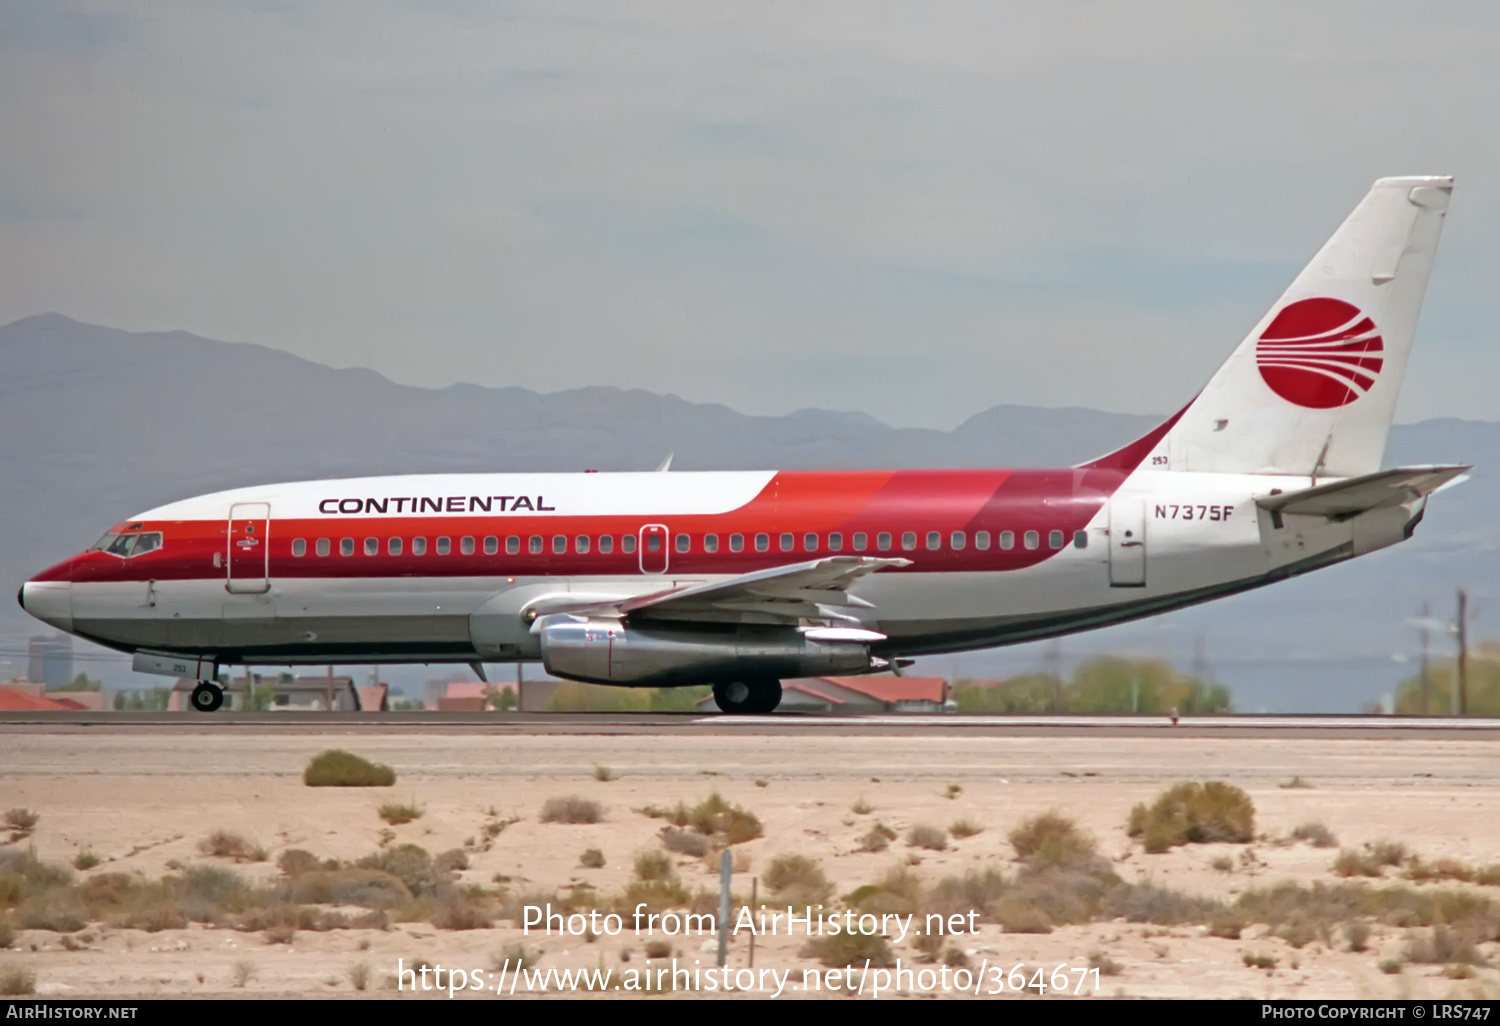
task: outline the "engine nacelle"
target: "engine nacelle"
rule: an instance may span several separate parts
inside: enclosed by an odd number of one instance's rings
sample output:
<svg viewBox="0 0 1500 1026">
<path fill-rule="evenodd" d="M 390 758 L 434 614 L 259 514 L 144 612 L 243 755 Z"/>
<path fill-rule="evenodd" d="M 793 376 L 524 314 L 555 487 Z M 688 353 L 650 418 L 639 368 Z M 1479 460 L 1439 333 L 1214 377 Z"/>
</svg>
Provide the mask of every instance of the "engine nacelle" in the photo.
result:
<svg viewBox="0 0 1500 1026">
<path fill-rule="evenodd" d="M 761 678 L 781 678 L 860 673 L 885 663 L 871 658 L 868 640 L 845 640 L 838 635 L 880 637 L 872 632 L 835 630 L 822 632 L 839 640 L 820 640 L 817 632 L 803 632 L 794 628 L 747 625 L 691 627 L 678 624 L 661 627 L 623 624 L 616 620 L 581 620 L 564 616 L 539 626 L 542 659 L 546 671 L 555 676 L 592 683 L 638 686 L 679 686 Z"/>
</svg>

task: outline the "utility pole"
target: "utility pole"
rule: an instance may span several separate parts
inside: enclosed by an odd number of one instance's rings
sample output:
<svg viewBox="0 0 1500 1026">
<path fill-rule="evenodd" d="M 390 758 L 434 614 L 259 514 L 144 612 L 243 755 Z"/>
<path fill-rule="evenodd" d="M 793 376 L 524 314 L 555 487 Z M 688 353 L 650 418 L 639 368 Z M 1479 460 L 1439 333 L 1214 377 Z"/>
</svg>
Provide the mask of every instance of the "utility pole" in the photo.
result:
<svg viewBox="0 0 1500 1026">
<path fill-rule="evenodd" d="M 334 678 L 333 665 L 327 666 L 326 693 L 326 707 L 328 712 L 332 713 L 334 710 Z"/>
<path fill-rule="evenodd" d="M 1419 634 L 1421 649 L 1420 672 L 1420 703 L 1419 710 L 1421 715 L 1429 715 L 1430 709 L 1429 635 L 1427 623 L 1430 619 L 1430 608 L 1428 603 L 1424 601 L 1421 612 L 1421 625 L 1419 629 Z"/>
<path fill-rule="evenodd" d="M 516 664 L 516 696 L 517 700 L 516 709 L 517 712 L 523 712 L 527 710 L 524 702 L 524 682 L 523 663 L 518 661 Z"/>
<path fill-rule="evenodd" d="M 1457 623 L 1456 627 L 1458 647 L 1458 659 L 1456 677 L 1457 693 L 1457 707 L 1459 715 L 1467 715 L 1467 665 L 1468 659 L 1466 635 L 1466 611 L 1467 597 L 1463 588 L 1457 591 Z"/>
</svg>

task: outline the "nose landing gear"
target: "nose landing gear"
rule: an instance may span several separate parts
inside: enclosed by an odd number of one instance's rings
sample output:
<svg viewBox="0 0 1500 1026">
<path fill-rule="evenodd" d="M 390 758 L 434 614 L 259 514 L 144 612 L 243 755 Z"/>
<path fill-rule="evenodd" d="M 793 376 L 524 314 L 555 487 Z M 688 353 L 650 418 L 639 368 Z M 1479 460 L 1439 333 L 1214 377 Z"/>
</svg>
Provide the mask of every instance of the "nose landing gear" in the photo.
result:
<svg viewBox="0 0 1500 1026">
<path fill-rule="evenodd" d="M 734 714 L 765 714 L 774 711 L 782 698 L 782 689 L 780 681 L 773 679 L 734 681 L 715 684 L 713 688 L 714 700 L 722 712 Z"/>
<path fill-rule="evenodd" d="M 224 694 L 222 688 L 212 682 L 200 681 L 191 694 L 191 704 L 195 710 L 206 713 L 216 711 L 221 708 L 224 702 Z"/>
</svg>

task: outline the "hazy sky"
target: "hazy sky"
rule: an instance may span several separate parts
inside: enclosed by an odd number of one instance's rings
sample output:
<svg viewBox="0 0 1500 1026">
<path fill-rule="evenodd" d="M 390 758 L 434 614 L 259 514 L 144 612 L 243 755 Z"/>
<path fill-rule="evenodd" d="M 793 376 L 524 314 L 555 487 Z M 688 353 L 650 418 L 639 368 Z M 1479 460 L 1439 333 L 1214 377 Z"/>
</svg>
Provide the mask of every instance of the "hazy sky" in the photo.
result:
<svg viewBox="0 0 1500 1026">
<path fill-rule="evenodd" d="M 1174 410 L 1199 387 L 1378 176 L 1453 173 L 1458 182 L 1402 401 L 1401 420 L 1447 415 L 1500 420 L 1500 71 L 1500 8 L 1491 3 L 802 3 L 328 2 L 75 4 L 0 1 L 0 323 L 47 310 L 126 329 L 175 329 L 277 347 L 335 366 L 366 365 L 402 383 L 639 387 L 765 414 L 812 406 L 866 411 L 892 424 L 948 427 L 997 402 L 1149 412 Z"/>
</svg>

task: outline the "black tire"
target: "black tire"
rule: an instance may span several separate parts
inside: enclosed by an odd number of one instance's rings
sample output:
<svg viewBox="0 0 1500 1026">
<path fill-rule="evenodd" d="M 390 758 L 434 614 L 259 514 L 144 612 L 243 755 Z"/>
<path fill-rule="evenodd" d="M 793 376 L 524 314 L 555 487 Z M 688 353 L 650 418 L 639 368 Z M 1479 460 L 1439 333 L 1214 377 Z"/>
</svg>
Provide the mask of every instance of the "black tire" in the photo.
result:
<svg viewBox="0 0 1500 1026">
<path fill-rule="evenodd" d="M 191 697 L 191 704 L 195 710 L 206 713 L 214 712 L 220 709 L 224 702 L 224 694 L 222 689 L 215 684 L 207 682 L 200 682 L 193 691 Z"/>
<path fill-rule="evenodd" d="M 713 692 L 716 704 L 722 712 L 732 714 L 764 714 L 772 712 L 778 706 L 782 696 L 782 687 L 777 679 L 721 682 L 714 685 Z"/>
<path fill-rule="evenodd" d="M 780 681 L 775 679 L 756 681 L 756 712 L 763 714 L 772 713 L 778 707 L 783 695 L 783 691 Z"/>
</svg>

